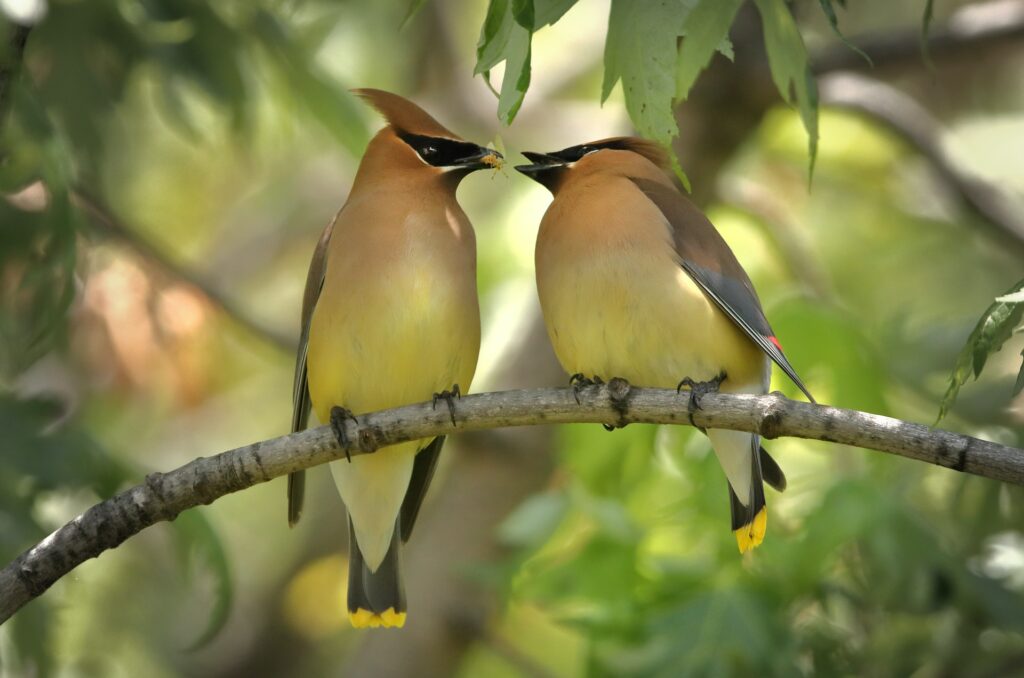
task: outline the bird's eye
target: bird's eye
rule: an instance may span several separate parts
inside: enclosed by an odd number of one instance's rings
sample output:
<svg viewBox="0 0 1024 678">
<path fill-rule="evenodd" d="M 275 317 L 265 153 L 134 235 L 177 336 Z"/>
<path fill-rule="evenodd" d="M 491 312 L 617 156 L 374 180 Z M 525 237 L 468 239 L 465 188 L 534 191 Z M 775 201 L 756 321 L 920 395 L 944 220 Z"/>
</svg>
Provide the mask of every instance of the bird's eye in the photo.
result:
<svg viewBox="0 0 1024 678">
<path fill-rule="evenodd" d="M 432 155 L 438 151 L 434 146 L 427 146 L 422 149 L 422 155 Z"/>
</svg>

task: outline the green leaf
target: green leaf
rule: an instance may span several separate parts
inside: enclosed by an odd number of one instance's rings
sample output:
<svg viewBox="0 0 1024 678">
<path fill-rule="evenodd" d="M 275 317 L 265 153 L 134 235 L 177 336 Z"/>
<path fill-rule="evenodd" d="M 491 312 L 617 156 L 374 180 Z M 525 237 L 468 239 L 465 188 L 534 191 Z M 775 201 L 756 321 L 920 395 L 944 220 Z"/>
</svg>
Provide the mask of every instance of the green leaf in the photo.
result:
<svg viewBox="0 0 1024 678">
<path fill-rule="evenodd" d="M 950 384 L 943 398 L 936 423 L 941 421 L 955 402 L 960 388 L 973 375 L 975 379 L 979 377 L 987 361 L 988 356 L 998 351 L 1024 318 L 1024 301 L 1001 301 L 1005 299 L 1017 299 L 1024 290 L 1024 279 L 1004 294 L 1000 296 L 988 308 L 979 320 L 960 353 L 950 378 Z M 1024 387 L 1024 367 L 1014 387 L 1015 395 Z"/>
<path fill-rule="evenodd" d="M 518 25 L 530 31 L 534 30 L 534 5 L 533 0 L 512 0 L 512 11 L 513 17 Z"/>
<path fill-rule="evenodd" d="M 0 157 L 6 148 L 17 149 L 17 159 L 12 158 L 11 174 L 3 178 L 17 190 L 37 180 L 47 187 L 50 199 L 45 210 L 28 213 L 5 201 L 0 202 L 0 268 L 6 275 L 6 294 L 0 295 L 0 375 L 7 379 L 21 372 L 48 351 L 66 340 L 67 310 L 74 297 L 77 238 L 83 222 L 71 205 L 68 191 L 77 166 L 68 141 L 33 88 L 22 79 L 13 85 L 10 115 L 5 129 L 0 130 Z M 7 164 L 0 158 L 0 168 Z"/>
<path fill-rule="evenodd" d="M 507 125 L 511 124 L 522 104 L 531 79 L 531 43 L 532 33 L 521 26 L 517 25 L 512 28 L 508 45 L 503 78 L 499 96 L 498 109 L 498 118 Z"/>
<path fill-rule="evenodd" d="M 981 331 L 977 336 L 972 335 L 973 341 L 968 342 L 973 344 L 972 357 L 971 363 L 975 379 L 979 377 L 987 361 L 987 357 L 991 354 L 997 352 L 1019 324 L 1024 313 L 1024 304 L 995 302 L 988 310 L 976 329 Z"/>
<path fill-rule="evenodd" d="M 534 24 L 533 28 L 535 32 L 545 26 L 554 24 L 571 8 L 576 4 L 577 0 L 534 0 L 533 4 L 534 8 Z"/>
<path fill-rule="evenodd" d="M 405 16 L 404 16 L 400 25 L 400 29 L 405 27 L 409 22 L 419 11 L 422 7 L 426 4 L 427 0 L 411 0 L 409 3 Z"/>
<path fill-rule="evenodd" d="M 727 37 L 718 45 L 717 50 L 730 61 L 734 61 L 735 57 L 733 45 L 730 39 Z"/>
<path fill-rule="evenodd" d="M 243 41 L 242 34 L 231 25 L 212 7 L 197 3 L 180 3 L 172 15 L 187 19 L 192 31 L 178 38 L 155 40 L 151 46 L 153 55 L 168 79 L 180 78 L 199 87 L 217 103 L 229 111 L 236 129 L 246 129 L 251 121 L 251 107 L 245 105 L 251 95 L 250 84 L 244 75 Z M 163 9 L 154 4 L 145 7 L 153 20 L 164 21 Z"/>
<path fill-rule="evenodd" d="M 512 0 L 512 13 L 516 23 L 523 27 L 535 32 L 548 25 L 555 24 L 578 0 Z"/>
<path fill-rule="evenodd" d="M 497 531 L 498 538 L 505 545 L 523 548 L 538 548 L 549 539 L 562 521 L 569 507 L 568 497 L 564 493 L 554 492 L 547 492 L 531 496 L 524 501 L 502 522 Z"/>
<path fill-rule="evenodd" d="M 749 592 L 739 587 L 732 589 L 704 591 L 677 606 L 648 620 L 650 633 L 670 635 L 672 642 L 659 644 L 666 656 L 660 656 L 649 651 L 642 659 L 655 660 L 648 670 L 648 675 L 657 672 L 650 670 L 660 666 L 669 666 L 675 668 L 675 675 L 736 675 L 736 671 L 723 671 L 725 658 L 742 666 L 763 666 L 763 658 L 778 649 L 772 636 L 773 627 L 777 621 L 771 614 L 771 609 Z"/>
<path fill-rule="evenodd" d="M 477 63 L 474 69 L 474 75 L 484 74 L 488 72 L 505 58 L 507 48 L 510 36 L 515 23 L 508 0 L 491 0 L 482 28 L 477 47 Z"/>
<path fill-rule="evenodd" d="M 736 13 L 744 0 L 698 0 L 697 4 L 689 14 L 684 24 L 684 35 L 678 57 L 678 67 L 676 77 L 676 96 L 681 101 L 686 99 L 691 88 L 700 73 L 708 64 L 716 51 L 720 51 L 729 56 L 731 52 L 731 45 L 728 40 L 728 34 Z"/>
<path fill-rule="evenodd" d="M 582 608 L 577 604 L 572 612 L 576 624 L 585 625 L 589 622 L 601 623 L 626 616 L 636 601 L 636 584 L 639 577 L 637 570 L 637 545 L 633 543 L 625 544 L 598 534 L 593 536 L 580 535 L 578 546 L 574 545 L 571 553 L 550 563 L 537 575 L 522 583 L 524 597 L 528 600 L 542 601 L 551 607 L 566 602 L 585 602 Z"/>
<path fill-rule="evenodd" d="M 641 536 L 641 531 L 632 519 L 624 505 L 617 500 L 582 494 L 576 501 L 583 513 L 595 521 L 604 535 L 613 540 L 625 544 L 633 544 L 638 542 Z"/>
<path fill-rule="evenodd" d="M 557 21 L 577 0 L 491 0 L 477 46 L 477 61 L 474 71 L 475 76 L 482 74 L 490 87 L 490 69 L 505 60 L 505 70 L 500 91 L 496 93 L 499 98 L 498 117 L 506 124 L 511 124 L 520 108 L 531 80 L 531 45 L 533 32 Z"/>
<path fill-rule="evenodd" d="M 201 509 L 183 512 L 172 524 L 176 532 L 179 554 L 187 577 L 190 573 L 192 564 L 198 561 L 207 567 L 213 576 L 213 602 L 206 628 L 202 632 L 189 646 L 190 650 L 200 649 L 214 639 L 223 628 L 229 616 L 233 598 L 233 584 L 228 559 L 219 536 Z"/>
<path fill-rule="evenodd" d="M 1016 396 L 1021 393 L 1022 390 L 1024 390 L 1024 361 L 1022 359 L 1022 364 L 1015 383 L 1012 395 Z M 1021 355 L 1024 360 L 1024 350 L 1023 349 Z"/>
<path fill-rule="evenodd" d="M 869 66 L 874 66 L 873 61 L 865 52 L 848 40 L 838 27 L 838 17 L 832 4 L 832 0 L 820 0 L 821 7 L 828 20 L 831 27 L 836 36 L 849 48 L 858 54 L 867 62 Z"/>
<path fill-rule="evenodd" d="M 762 18 L 764 34 L 770 69 L 774 83 L 785 101 L 798 107 L 809 138 L 809 175 L 813 175 L 818 139 L 818 98 L 816 84 L 810 66 L 806 49 L 793 17 L 784 0 L 754 0 Z"/>
<path fill-rule="evenodd" d="M 930 67 L 933 67 L 928 44 L 930 27 L 933 18 L 934 6 L 934 0 L 926 0 L 925 8 L 923 13 L 920 37 L 920 47 L 923 61 Z"/>
<path fill-rule="evenodd" d="M 523 101 L 531 79 L 531 49 L 532 31 L 519 23 L 521 21 L 533 24 L 533 3 L 521 0 L 492 0 L 482 28 L 477 50 L 477 61 L 474 74 L 483 74 L 486 81 L 490 84 L 490 69 L 505 60 L 505 70 L 499 93 L 498 116 L 506 125 L 512 123 Z"/>
<path fill-rule="evenodd" d="M 612 0 L 604 58 L 605 70 L 602 88 L 602 102 L 606 100 L 614 86 L 621 79 L 627 110 L 634 124 L 642 135 L 659 142 L 671 151 L 673 139 L 679 134 L 673 110 L 673 101 L 676 91 L 677 41 L 683 33 L 687 17 L 696 0 L 654 0 L 642 3 L 629 0 Z M 689 183 L 676 157 L 671 153 L 673 168 L 689 191 Z"/>
<path fill-rule="evenodd" d="M 111 456 L 75 424 L 62 424 L 60 420 L 68 406 L 56 400 L 40 398 L 19 399 L 10 394 L 0 393 L 0 430 L 4 431 L 4 471 L 14 477 L 31 479 L 35 491 L 53 491 L 68 488 L 89 487 L 101 498 L 111 497 L 130 477 L 130 470 Z"/>
</svg>

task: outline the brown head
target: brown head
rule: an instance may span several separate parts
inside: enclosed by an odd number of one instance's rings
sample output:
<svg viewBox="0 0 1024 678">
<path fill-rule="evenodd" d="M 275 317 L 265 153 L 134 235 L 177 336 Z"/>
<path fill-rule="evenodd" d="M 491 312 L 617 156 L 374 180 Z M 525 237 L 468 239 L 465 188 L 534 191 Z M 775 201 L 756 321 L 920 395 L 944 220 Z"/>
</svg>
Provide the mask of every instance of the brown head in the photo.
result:
<svg viewBox="0 0 1024 678">
<path fill-rule="evenodd" d="M 546 187 L 555 195 L 569 180 L 599 173 L 610 173 L 629 177 L 663 179 L 667 181 L 668 157 L 664 149 L 657 143 L 637 137 L 615 137 L 573 146 L 551 153 L 522 152 L 533 164 L 516 166 L 516 170 Z"/>
<path fill-rule="evenodd" d="M 467 141 L 450 131 L 417 105 L 400 96 L 378 89 L 357 89 L 353 92 L 363 98 L 381 114 L 389 124 L 372 139 L 361 163 L 357 182 L 371 180 L 380 172 L 410 172 L 442 178 L 452 186 L 473 171 L 494 166 L 501 157 L 500 153 Z"/>
</svg>

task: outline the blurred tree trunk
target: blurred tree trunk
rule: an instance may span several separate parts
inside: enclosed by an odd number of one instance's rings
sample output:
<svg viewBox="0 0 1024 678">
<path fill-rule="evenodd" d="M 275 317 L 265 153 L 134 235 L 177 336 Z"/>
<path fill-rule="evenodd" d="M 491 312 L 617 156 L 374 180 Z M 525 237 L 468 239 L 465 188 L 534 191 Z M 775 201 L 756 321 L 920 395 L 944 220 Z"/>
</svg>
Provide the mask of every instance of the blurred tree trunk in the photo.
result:
<svg viewBox="0 0 1024 678">
<path fill-rule="evenodd" d="M 738 13 L 730 34 L 734 46 L 735 60 L 731 61 L 719 53 L 714 56 L 708 68 L 697 80 L 687 100 L 677 107 L 676 114 L 680 134 L 674 146 L 680 160 L 691 181 L 693 200 L 703 208 L 715 198 L 717 178 L 740 146 L 757 128 L 768 109 L 780 102 L 768 73 L 760 19 L 753 3 L 745 3 Z"/>
</svg>

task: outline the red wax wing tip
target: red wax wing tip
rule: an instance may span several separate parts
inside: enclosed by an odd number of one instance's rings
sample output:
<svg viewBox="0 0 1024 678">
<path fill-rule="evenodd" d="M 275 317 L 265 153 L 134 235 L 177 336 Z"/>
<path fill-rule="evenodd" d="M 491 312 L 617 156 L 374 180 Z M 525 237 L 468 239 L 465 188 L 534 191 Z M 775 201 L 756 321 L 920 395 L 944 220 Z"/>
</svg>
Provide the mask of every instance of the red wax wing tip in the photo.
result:
<svg viewBox="0 0 1024 678">
<path fill-rule="evenodd" d="M 783 350 L 781 345 L 778 339 L 774 336 L 769 336 L 768 339 L 781 351 Z"/>
</svg>

